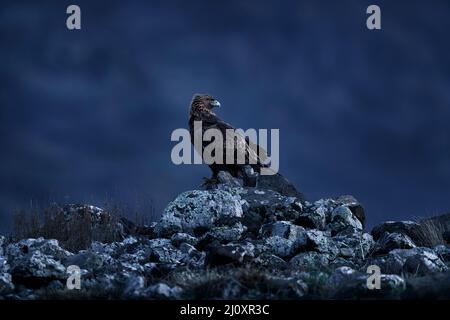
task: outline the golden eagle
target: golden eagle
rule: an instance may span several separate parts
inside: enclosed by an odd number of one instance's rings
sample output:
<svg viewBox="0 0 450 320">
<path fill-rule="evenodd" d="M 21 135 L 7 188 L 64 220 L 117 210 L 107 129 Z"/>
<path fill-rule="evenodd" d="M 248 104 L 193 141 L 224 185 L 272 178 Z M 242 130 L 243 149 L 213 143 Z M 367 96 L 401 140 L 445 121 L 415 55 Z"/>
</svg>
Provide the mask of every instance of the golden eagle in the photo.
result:
<svg viewBox="0 0 450 320">
<path fill-rule="evenodd" d="M 236 130 L 233 126 L 221 120 L 212 110 L 221 106 L 219 101 L 207 94 L 195 94 L 190 105 L 189 124 L 189 129 L 192 143 L 195 148 L 194 138 L 195 134 L 194 129 L 194 123 L 198 121 L 202 122 L 202 136 L 209 129 L 217 129 L 222 133 L 223 141 L 223 148 L 222 153 L 223 159 L 222 163 L 214 163 L 208 164 L 213 174 L 210 182 L 216 182 L 217 176 L 220 171 L 224 171 L 229 172 L 232 176 L 244 178 L 244 185 L 248 175 L 259 174 L 262 167 L 266 168 L 267 152 L 244 136 L 235 131 L 232 142 L 225 138 L 227 129 Z M 294 196 L 303 199 L 303 195 L 295 189 L 293 185 L 278 173 L 273 175 L 258 175 L 257 180 L 260 187 L 274 190 L 284 195 Z M 211 142 L 202 140 L 201 150 L 196 151 L 203 156 L 203 151 Z M 226 164 L 227 154 L 233 153 L 233 164 Z M 240 164 L 238 160 L 239 153 L 245 155 L 245 160 L 244 164 Z"/>
</svg>

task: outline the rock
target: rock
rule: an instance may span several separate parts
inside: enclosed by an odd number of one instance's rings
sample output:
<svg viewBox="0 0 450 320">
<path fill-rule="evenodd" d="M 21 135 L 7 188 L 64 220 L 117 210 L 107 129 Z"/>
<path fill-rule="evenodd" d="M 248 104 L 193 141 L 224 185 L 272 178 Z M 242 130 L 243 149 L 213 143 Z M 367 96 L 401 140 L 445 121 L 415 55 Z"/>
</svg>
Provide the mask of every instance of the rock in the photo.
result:
<svg viewBox="0 0 450 320">
<path fill-rule="evenodd" d="M 181 251 L 177 249 L 172 245 L 170 240 L 166 239 L 151 239 L 149 245 L 151 249 L 150 261 L 154 262 L 165 263 L 180 263 L 183 259 L 185 257 Z"/>
<path fill-rule="evenodd" d="M 317 210 L 313 211 L 310 211 L 302 212 L 295 221 L 295 224 L 308 228 L 314 229 L 323 230 L 325 229 L 326 217 L 325 213 L 321 210 Z"/>
<path fill-rule="evenodd" d="M 54 279 L 66 279 L 66 269 L 63 264 L 53 258 L 38 251 L 34 251 L 13 261 L 11 267 L 11 274 L 14 279 L 14 283 L 19 283 L 32 288 L 36 288 L 49 283 Z"/>
<path fill-rule="evenodd" d="M 295 188 L 295 186 L 284 177 L 280 174 L 273 175 L 258 175 L 256 185 L 258 189 L 268 190 L 272 190 L 284 196 L 293 197 L 297 198 L 300 201 L 304 201 L 304 195 Z"/>
<path fill-rule="evenodd" d="M 159 283 L 154 285 L 153 285 L 146 289 L 145 294 L 147 297 L 157 299 L 179 299 L 182 293 L 182 289 L 181 288 L 177 286 L 171 287 L 164 283 Z"/>
<path fill-rule="evenodd" d="M 190 267 L 193 268 L 202 268 L 205 266 L 206 260 L 206 254 L 207 253 L 198 251 L 195 247 L 187 243 L 182 243 L 179 247 L 180 250 L 185 256 L 182 261 Z"/>
<path fill-rule="evenodd" d="M 178 247 L 181 243 L 187 243 L 195 246 L 197 244 L 198 240 L 198 239 L 186 233 L 174 233 L 171 238 L 171 242 L 173 245 Z"/>
<path fill-rule="evenodd" d="M 307 230 L 306 235 L 307 233 L 307 238 L 306 249 L 328 254 L 329 254 L 332 259 L 338 254 L 338 249 L 335 243 L 325 232 L 318 230 Z"/>
<path fill-rule="evenodd" d="M 206 258 L 206 264 L 211 266 L 215 266 L 228 264 L 232 263 L 237 264 L 242 264 L 246 258 L 250 258 L 254 257 L 254 247 L 251 243 L 239 244 L 235 244 L 232 243 L 224 245 L 214 245 L 208 248 Z"/>
<path fill-rule="evenodd" d="M 406 259 L 403 268 L 404 272 L 407 272 L 416 275 L 425 275 L 438 272 L 442 272 L 448 270 L 447 266 L 439 259 L 439 257 L 432 253 L 425 250 L 422 254 L 416 254 L 411 256 Z"/>
<path fill-rule="evenodd" d="M 338 204 L 343 205 L 349 208 L 352 213 L 361 223 L 364 228 L 366 218 L 365 216 L 365 212 L 363 207 L 353 196 L 349 195 L 345 195 L 337 198 L 336 201 Z"/>
<path fill-rule="evenodd" d="M 6 259 L 0 255 L 0 294 L 3 294 L 8 293 L 14 290 L 14 285 L 12 282 L 12 277 L 10 273 L 9 272 L 9 266 L 7 263 Z"/>
<path fill-rule="evenodd" d="M 333 210 L 331 214 L 331 224 L 328 226 L 333 233 L 337 233 L 347 228 L 351 228 L 361 230 L 363 229 L 362 223 L 355 217 L 349 207 L 344 205 L 340 205 Z"/>
<path fill-rule="evenodd" d="M 234 177 L 228 172 L 224 171 L 220 171 L 217 176 L 218 184 L 227 185 L 225 186 L 234 187 L 242 187 L 243 185 L 243 181 Z"/>
<path fill-rule="evenodd" d="M 348 267 L 340 267 L 335 270 L 329 278 L 327 283 L 330 288 L 330 298 L 335 299 L 353 299 L 357 297 L 360 298 L 372 298 L 381 297 L 393 299 L 398 299 L 405 286 L 405 280 L 397 275 L 383 274 L 380 277 L 380 289 L 369 289 L 367 282 L 369 274 L 361 273 Z"/>
<path fill-rule="evenodd" d="M 377 257 L 371 260 L 369 264 L 380 266 L 382 273 L 396 274 L 409 273 L 417 275 L 423 275 L 428 273 L 441 272 L 445 271 L 448 269 L 444 263 L 430 248 L 419 248 L 407 249 L 396 249 L 391 251 L 386 255 Z"/>
<path fill-rule="evenodd" d="M 238 222 L 232 226 L 221 226 L 212 228 L 201 237 L 200 242 L 205 243 L 210 243 L 216 240 L 222 243 L 236 241 L 240 240 L 242 236 L 247 229 L 246 227 L 239 222 Z"/>
<path fill-rule="evenodd" d="M 344 232 L 340 233 L 333 237 L 333 239 L 337 246 L 339 251 L 338 256 L 346 258 L 351 258 L 364 259 L 368 256 L 372 249 L 375 243 L 372 236 L 367 233 L 362 233 L 356 229 L 351 232 Z"/>
<path fill-rule="evenodd" d="M 290 240 L 294 243 L 296 247 L 295 249 L 306 245 L 307 237 L 307 233 L 305 229 L 290 222 L 284 221 L 277 221 L 277 222 L 266 224 L 262 226 L 259 232 L 259 237 L 262 239 L 272 237 L 277 237 L 284 238 Z"/>
<path fill-rule="evenodd" d="M 126 281 L 124 290 L 123 291 L 123 297 L 129 299 L 133 299 L 140 298 L 144 295 L 145 283 L 145 278 L 141 276 L 132 276 Z"/>
<path fill-rule="evenodd" d="M 298 218 L 303 209 L 302 203 L 298 201 L 295 197 L 285 197 L 274 191 L 270 190 L 262 190 L 250 188 L 241 190 L 240 195 L 245 202 L 243 205 L 244 213 L 242 222 L 248 229 L 252 233 L 257 234 L 262 224 L 278 221 L 292 221 Z"/>
<path fill-rule="evenodd" d="M 409 249 L 417 247 L 414 243 L 407 235 L 398 233 L 384 233 L 383 235 L 377 242 L 371 255 L 376 255 L 385 254 L 395 249 Z"/>
<path fill-rule="evenodd" d="M 197 190 L 185 192 L 180 195 L 172 202 L 166 208 L 160 221 L 155 228 L 156 233 L 160 236 L 170 236 L 174 233 L 179 232 L 183 232 L 195 236 L 201 234 L 215 226 L 222 225 L 234 225 L 243 214 L 240 195 L 233 194 L 228 191 L 218 190 L 202 191 Z"/>
<path fill-rule="evenodd" d="M 292 277 L 269 277 L 266 282 L 269 287 L 275 292 L 277 293 L 277 298 L 286 299 L 292 298 L 296 299 L 303 298 L 307 294 L 309 289 L 307 284 L 301 279 L 296 279 Z"/>
<path fill-rule="evenodd" d="M 443 245 L 439 245 L 435 247 L 433 251 L 434 251 L 437 256 L 445 263 L 447 264 L 450 263 L 450 247 L 448 246 Z"/>
<path fill-rule="evenodd" d="M 310 271 L 315 270 L 320 270 L 324 269 L 328 266 L 330 261 L 328 255 L 326 254 L 315 252 L 303 252 L 293 257 L 289 262 L 290 267 L 296 270 Z"/>
<path fill-rule="evenodd" d="M 298 247 L 294 241 L 290 239 L 283 238 L 278 236 L 272 236 L 274 237 L 269 237 L 265 239 L 265 244 L 269 249 L 271 253 L 283 258 L 287 258 L 293 255 L 294 255 L 298 248 Z"/>
<path fill-rule="evenodd" d="M 376 226 L 372 229 L 371 233 L 375 240 L 379 239 L 386 233 L 398 233 L 403 234 L 409 237 L 414 243 L 420 244 L 420 240 L 421 228 L 420 224 L 412 221 L 402 221 L 396 222 L 392 221 L 388 221 Z"/>
<path fill-rule="evenodd" d="M 19 283 L 29 287 L 38 287 L 47 284 L 55 279 L 66 279 L 66 270 L 63 264 L 72 254 L 60 247 L 57 240 L 46 240 L 42 238 L 36 239 L 26 239 L 22 240 L 17 243 L 9 244 L 5 250 L 5 254 L 10 264 L 10 273 L 15 284 Z"/>
<path fill-rule="evenodd" d="M 259 237 L 265 240 L 265 244 L 272 253 L 283 258 L 292 256 L 307 244 L 307 236 L 306 231 L 303 227 L 295 225 L 289 222 L 283 221 L 273 222 L 262 226 L 259 232 Z"/>
<path fill-rule="evenodd" d="M 269 253 L 263 253 L 259 255 L 254 259 L 253 259 L 252 263 L 260 267 L 264 268 L 268 270 L 281 270 L 285 269 L 288 265 L 286 261 L 279 257 L 273 254 Z"/>
</svg>

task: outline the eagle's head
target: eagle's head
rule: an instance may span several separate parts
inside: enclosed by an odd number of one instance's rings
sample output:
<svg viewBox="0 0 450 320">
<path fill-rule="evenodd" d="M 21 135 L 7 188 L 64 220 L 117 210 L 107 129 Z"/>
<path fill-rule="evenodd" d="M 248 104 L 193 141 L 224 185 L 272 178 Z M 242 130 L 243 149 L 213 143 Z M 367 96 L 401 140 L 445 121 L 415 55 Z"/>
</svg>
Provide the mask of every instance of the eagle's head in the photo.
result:
<svg viewBox="0 0 450 320">
<path fill-rule="evenodd" d="M 190 109 L 190 113 L 191 115 L 195 114 L 199 114 L 206 113 L 214 114 L 212 110 L 214 108 L 220 107 L 220 102 L 218 101 L 213 97 L 209 95 L 205 94 L 195 94 L 192 100 Z"/>
</svg>

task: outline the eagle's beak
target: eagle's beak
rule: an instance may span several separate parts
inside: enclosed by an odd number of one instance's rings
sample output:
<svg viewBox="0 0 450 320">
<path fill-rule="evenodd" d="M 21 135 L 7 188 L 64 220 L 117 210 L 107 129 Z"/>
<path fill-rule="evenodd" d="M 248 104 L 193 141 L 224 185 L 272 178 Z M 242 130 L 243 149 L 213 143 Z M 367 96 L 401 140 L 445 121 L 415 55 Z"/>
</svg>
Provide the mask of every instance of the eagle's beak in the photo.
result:
<svg viewBox="0 0 450 320">
<path fill-rule="evenodd" d="M 215 108 L 219 108 L 221 105 L 219 101 L 215 100 L 211 101 L 210 105 Z"/>
</svg>

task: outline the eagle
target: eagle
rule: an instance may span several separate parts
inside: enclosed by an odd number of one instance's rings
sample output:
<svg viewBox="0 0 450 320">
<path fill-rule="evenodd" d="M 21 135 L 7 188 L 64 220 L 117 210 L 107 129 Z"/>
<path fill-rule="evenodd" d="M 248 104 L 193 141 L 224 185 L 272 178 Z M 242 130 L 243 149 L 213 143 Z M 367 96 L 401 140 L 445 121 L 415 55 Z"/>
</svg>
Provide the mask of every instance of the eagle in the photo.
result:
<svg viewBox="0 0 450 320">
<path fill-rule="evenodd" d="M 206 184 L 213 184 L 217 182 L 217 178 L 220 171 L 225 171 L 231 174 L 233 177 L 242 178 L 245 184 L 249 181 L 257 181 L 249 184 L 254 184 L 258 183 L 260 187 L 265 187 L 276 191 L 283 195 L 292 196 L 303 199 L 303 195 L 286 179 L 279 173 L 272 175 L 258 175 L 262 166 L 268 169 L 267 160 L 267 152 L 261 147 L 254 143 L 244 136 L 235 131 L 234 137 L 234 141 L 229 141 L 225 138 L 227 129 L 236 130 L 233 126 L 225 122 L 216 115 L 214 110 L 221 106 L 220 102 L 212 96 L 207 94 L 195 94 L 192 99 L 190 106 L 189 117 L 189 130 L 191 139 L 191 143 L 195 146 L 194 139 L 195 134 L 194 129 L 194 123 L 198 121 L 202 122 L 202 136 L 209 129 L 216 129 L 220 131 L 223 137 L 223 159 L 222 163 L 214 163 L 208 164 L 212 172 L 212 177 L 206 181 Z M 203 156 L 203 151 L 211 142 L 202 140 L 201 150 L 196 150 Z M 245 160 L 244 164 L 239 164 L 237 158 L 239 153 L 245 155 Z M 233 154 L 233 164 L 227 164 L 225 161 L 229 153 Z M 246 185 L 254 188 L 257 185 Z"/>
</svg>

